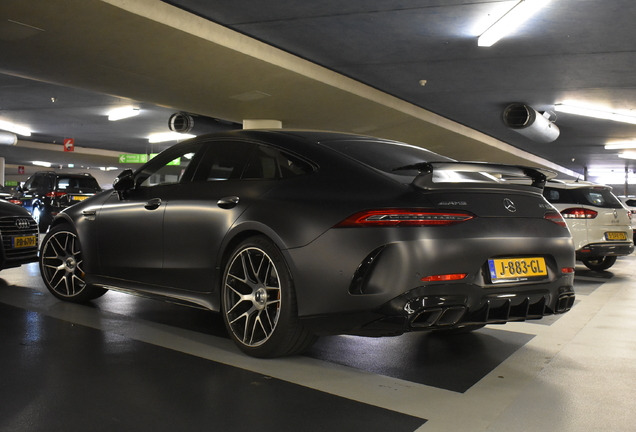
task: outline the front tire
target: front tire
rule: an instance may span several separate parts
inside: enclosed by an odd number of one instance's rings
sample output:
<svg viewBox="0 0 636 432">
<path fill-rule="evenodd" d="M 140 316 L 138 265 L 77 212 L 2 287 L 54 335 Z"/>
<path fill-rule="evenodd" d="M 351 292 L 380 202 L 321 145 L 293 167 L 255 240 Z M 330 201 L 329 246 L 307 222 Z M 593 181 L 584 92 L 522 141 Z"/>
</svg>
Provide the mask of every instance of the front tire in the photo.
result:
<svg viewBox="0 0 636 432">
<path fill-rule="evenodd" d="M 235 248 L 226 263 L 222 283 L 222 313 L 225 324 L 232 339 L 243 352 L 254 357 L 268 358 L 299 354 L 311 346 L 317 338 L 303 326 L 298 317 L 295 289 L 289 270 L 282 254 L 270 240 L 262 236 L 257 236 L 244 241 Z"/>
<path fill-rule="evenodd" d="M 596 271 L 603 271 L 608 269 L 614 265 L 617 259 L 617 256 L 606 256 L 604 257 L 600 257 L 596 259 L 586 259 L 582 260 L 583 264 L 591 270 Z"/>
<path fill-rule="evenodd" d="M 49 231 L 42 242 L 40 256 L 40 269 L 42 277 L 47 288 L 54 296 L 61 300 L 78 303 L 84 303 L 101 296 L 108 290 L 86 285 L 81 246 L 77 234 L 67 225 L 58 225 Z"/>
</svg>

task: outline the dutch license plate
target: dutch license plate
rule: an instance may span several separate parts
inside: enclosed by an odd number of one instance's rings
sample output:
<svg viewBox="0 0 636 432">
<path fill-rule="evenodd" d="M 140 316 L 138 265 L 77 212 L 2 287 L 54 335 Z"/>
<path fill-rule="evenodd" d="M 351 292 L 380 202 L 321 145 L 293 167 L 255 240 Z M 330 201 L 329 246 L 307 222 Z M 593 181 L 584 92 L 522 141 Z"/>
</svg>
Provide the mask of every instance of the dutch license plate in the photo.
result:
<svg viewBox="0 0 636 432">
<path fill-rule="evenodd" d="M 12 244 L 14 249 L 15 248 L 33 247 L 37 246 L 37 236 L 22 236 L 18 237 L 13 237 Z"/>
<path fill-rule="evenodd" d="M 491 278 L 493 282 L 509 280 L 516 280 L 539 277 L 544 277 L 548 275 L 544 257 L 528 257 L 526 258 L 512 258 L 492 259 L 488 260 Z"/>
<path fill-rule="evenodd" d="M 623 232 L 607 232 L 606 231 L 605 236 L 607 240 L 627 240 L 627 234 Z"/>
<path fill-rule="evenodd" d="M 80 196 L 74 195 L 73 197 L 72 195 L 72 200 L 75 201 L 82 201 L 88 198 L 88 196 Z"/>
</svg>

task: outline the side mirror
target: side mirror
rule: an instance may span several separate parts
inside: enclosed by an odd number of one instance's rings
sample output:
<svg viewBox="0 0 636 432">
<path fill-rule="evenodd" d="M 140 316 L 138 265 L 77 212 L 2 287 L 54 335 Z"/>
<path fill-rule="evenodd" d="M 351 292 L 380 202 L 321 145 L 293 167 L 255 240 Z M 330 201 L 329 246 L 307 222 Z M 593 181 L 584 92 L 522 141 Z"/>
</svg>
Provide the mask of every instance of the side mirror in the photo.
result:
<svg viewBox="0 0 636 432">
<path fill-rule="evenodd" d="M 113 181 L 113 187 L 117 192 L 120 198 L 122 198 L 123 192 L 130 190 L 134 188 L 134 174 L 132 169 L 124 169 Z"/>
</svg>

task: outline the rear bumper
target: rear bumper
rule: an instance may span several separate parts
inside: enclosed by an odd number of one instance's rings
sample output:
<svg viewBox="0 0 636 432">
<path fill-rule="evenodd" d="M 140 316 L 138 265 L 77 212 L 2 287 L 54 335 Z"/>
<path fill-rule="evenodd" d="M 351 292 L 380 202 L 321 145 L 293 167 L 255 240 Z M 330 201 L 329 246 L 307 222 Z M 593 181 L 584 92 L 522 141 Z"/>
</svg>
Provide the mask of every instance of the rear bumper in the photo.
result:
<svg viewBox="0 0 636 432">
<path fill-rule="evenodd" d="M 345 333 L 368 336 L 378 336 L 397 335 L 407 332 L 455 328 L 473 324 L 502 324 L 507 322 L 540 319 L 545 316 L 567 312 L 573 305 L 575 298 L 573 287 L 573 275 L 565 275 L 547 284 L 527 286 L 520 292 L 518 287 L 483 288 L 472 284 L 443 284 L 418 287 L 386 303 L 372 312 L 308 317 L 302 319 L 305 324 L 318 334 L 332 334 Z"/>
<path fill-rule="evenodd" d="M 587 245 L 576 251 L 576 257 L 578 260 L 606 256 L 621 256 L 628 255 L 634 252 L 634 244 L 631 242 L 617 242 L 611 243 L 596 243 Z"/>
</svg>

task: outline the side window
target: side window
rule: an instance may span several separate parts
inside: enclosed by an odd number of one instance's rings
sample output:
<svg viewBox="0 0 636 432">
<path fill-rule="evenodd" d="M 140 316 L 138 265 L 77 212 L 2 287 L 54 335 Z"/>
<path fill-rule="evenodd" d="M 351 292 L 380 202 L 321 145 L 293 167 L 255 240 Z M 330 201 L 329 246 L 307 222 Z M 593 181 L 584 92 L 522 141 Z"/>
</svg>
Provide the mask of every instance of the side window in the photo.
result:
<svg viewBox="0 0 636 432">
<path fill-rule="evenodd" d="M 546 193 L 544 194 L 549 202 L 558 202 L 560 198 L 560 195 L 558 190 L 554 189 L 546 189 Z"/>
<path fill-rule="evenodd" d="M 198 169 L 194 179 L 196 181 L 220 181 L 240 179 L 250 158 L 256 147 L 256 144 L 238 141 L 213 141 L 205 144 L 206 150 Z"/>
<path fill-rule="evenodd" d="M 33 182 L 35 181 L 35 177 L 32 177 L 28 179 L 23 186 L 24 191 L 25 190 L 29 190 L 28 189 L 33 187 Z"/>
<path fill-rule="evenodd" d="M 139 187 L 149 187 L 179 183 L 183 178 L 188 168 L 195 157 L 197 150 L 201 147 L 201 143 L 196 143 L 175 149 L 171 149 L 158 155 L 145 166 L 143 170 L 137 177 L 136 182 Z"/>
<path fill-rule="evenodd" d="M 313 167 L 308 163 L 294 156 L 273 148 L 260 145 L 250 160 L 248 165 L 243 174 L 242 179 L 273 179 L 286 178 L 309 173 L 313 171 Z"/>
</svg>

